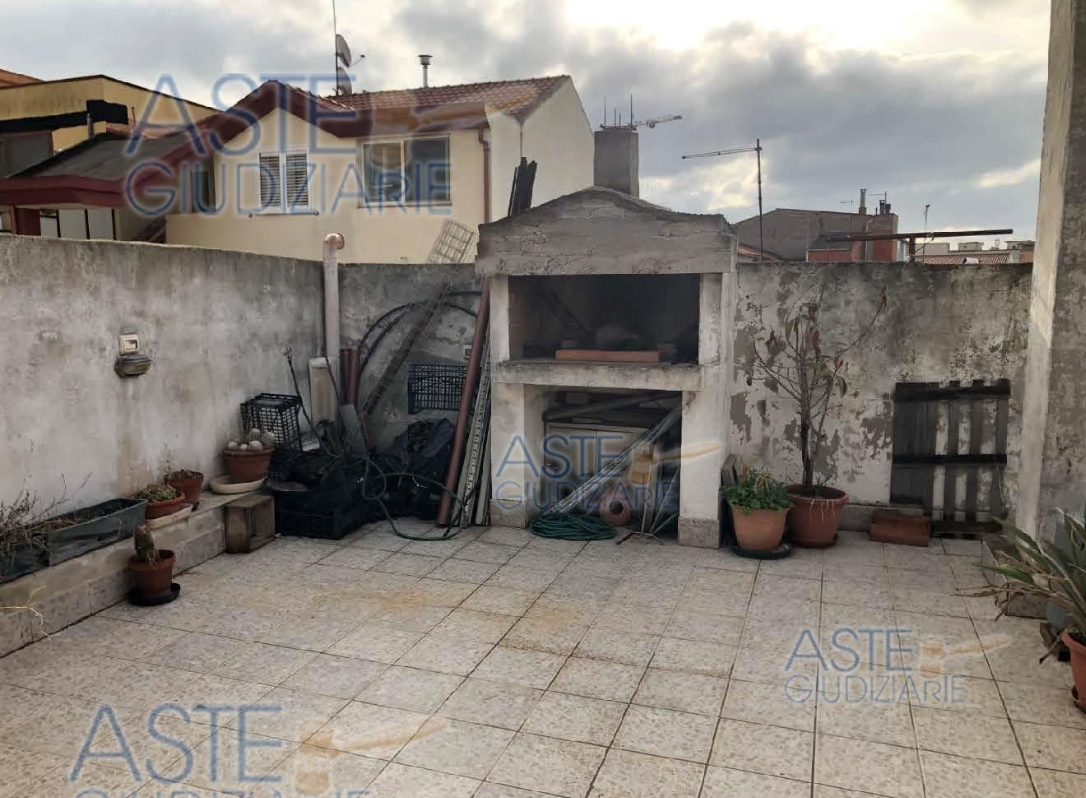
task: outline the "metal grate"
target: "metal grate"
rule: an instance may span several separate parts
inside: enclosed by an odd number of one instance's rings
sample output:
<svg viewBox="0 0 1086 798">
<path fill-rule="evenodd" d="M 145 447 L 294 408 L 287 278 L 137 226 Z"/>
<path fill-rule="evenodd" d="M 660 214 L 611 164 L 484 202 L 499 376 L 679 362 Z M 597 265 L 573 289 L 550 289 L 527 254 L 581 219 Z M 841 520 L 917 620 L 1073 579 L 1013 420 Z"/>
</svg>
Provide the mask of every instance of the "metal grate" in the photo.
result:
<svg viewBox="0 0 1086 798">
<path fill-rule="evenodd" d="M 428 257 L 428 263 L 436 264 L 461 263 L 466 259 L 467 253 L 475 239 L 475 233 L 467 227 L 452 220 L 445 220 Z"/>
<path fill-rule="evenodd" d="M 464 382 L 466 378 L 467 365 L 429 364 L 411 364 L 409 368 L 408 381 L 408 406 L 409 414 L 414 414 L 423 410 L 458 411 Z"/>
</svg>

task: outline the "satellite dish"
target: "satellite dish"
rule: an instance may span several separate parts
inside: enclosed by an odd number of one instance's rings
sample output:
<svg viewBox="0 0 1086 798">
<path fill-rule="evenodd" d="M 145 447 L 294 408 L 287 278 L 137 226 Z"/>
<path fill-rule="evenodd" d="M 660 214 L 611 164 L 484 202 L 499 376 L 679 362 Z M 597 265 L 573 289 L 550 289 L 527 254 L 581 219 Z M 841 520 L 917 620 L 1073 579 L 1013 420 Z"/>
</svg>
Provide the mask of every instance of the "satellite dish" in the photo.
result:
<svg viewBox="0 0 1086 798">
<path fill-rule="evenodd" d="M 336 86 L 337 94 L 349 94 L 353 93 L 352 83 L 350 78 L 344 68 L 340 66 L 337 66 L 337 71 Z"/>
<path fill-rule="evenodd" d="M 350 48 L 342 34 L 336 33 L 335 38 L 335 48 L 337 57 L 344 67 L 351 67 L 352 56 Z"/>
</svg>

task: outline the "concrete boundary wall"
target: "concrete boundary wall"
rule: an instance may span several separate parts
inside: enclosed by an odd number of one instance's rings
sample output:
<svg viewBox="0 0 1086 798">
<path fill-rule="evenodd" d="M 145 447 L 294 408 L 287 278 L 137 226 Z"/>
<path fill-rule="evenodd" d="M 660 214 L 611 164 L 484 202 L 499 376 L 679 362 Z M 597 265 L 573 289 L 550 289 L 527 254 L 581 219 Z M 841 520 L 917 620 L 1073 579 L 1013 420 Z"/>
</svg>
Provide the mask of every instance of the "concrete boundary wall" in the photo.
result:
<svg viewBox="0 0 1086 798">
<path fill-rule="evenodd" d="M 771 468 L 781 479 L 796 480 L 801 476 L 798 450 L 794 442 L 797 424 L 793 399 L 756 381 L 748 387 L 744 360 L 754 339 L 764 339 L 766 329 L 777 325 L 783 311 L 827 285 L 822 313 L 824 348 L 853 337 L 875 310 L 884 287 L 889 305 L 866 342 L 849 356 L 848 391 L 827 420 L 826 434 L 837 454 L 818 465 L 830 483 L 848 492 L 853 502 L 883 504 L 889 501 L 895 383 L 1010 379 L 1012 388 L 1008 429 L 1009 464 L 1001 476 L 1005 502 L 1013 507 L 1016 496 L 1030 288 L 1029 265 L 935 267 L 911 264 L 786 264 L 740 265 L 735 345 L 736 366 L 730 428 L 733 450 L 751 464 Z"/>
</svg>

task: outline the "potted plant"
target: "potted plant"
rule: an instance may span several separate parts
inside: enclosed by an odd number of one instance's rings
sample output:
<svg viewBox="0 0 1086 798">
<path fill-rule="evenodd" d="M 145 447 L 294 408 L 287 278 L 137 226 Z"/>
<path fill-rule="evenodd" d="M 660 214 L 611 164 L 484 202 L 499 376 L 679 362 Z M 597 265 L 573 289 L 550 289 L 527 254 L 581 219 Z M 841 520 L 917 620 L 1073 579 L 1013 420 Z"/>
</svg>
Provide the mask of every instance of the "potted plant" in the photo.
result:
<svg viewBox="0 0 1086 798">
<path fill-rule="evenodd" d="M 180 469 L 167 472 L 163 483 L 180 491 L 184 496 L 184 501 L 195 506 L 199 503 L 204 481 L 204 476 L 201 472 L 185 469 Z"/>
<path fill-rule="evenodd" d="M 150 520 L 170 515 L 178 511 L 185 498 L 184 494 L 176 488 L 168 485 L 151 483 L 138 493 L 134 498 L 147 501 L 145 519 Z"/>
<path fill-rule="evenodd" d="M 10 501 L 0 501 L 0 584 L 42 569 L 48 565 L 45 536 L 37 527 L 42 515 L 37 496 L 23 489 Z"/>
<path fill-rule="evenodd" d="M 231 481 L 235 483 L 249 483 L 263 480 L 267 473 L 272 455 L 275 440 L 273 435 L 254 428 L 250 430 L 244 441 L 231 440 L 222 452 Z"/>
<path fill-rule="evenodd" d="M 153 603 L 165 600 L 172 592 L 172 580 L 175 556 L 173 551 L 157 549 L 153 535 L 145 526 L 140 526 L 134 534 L 135 555 L 130 558 L 128 568 L 134 577 L 136 584 L 131 598 L 137 603 Z"/>
<path fill-rule="evenodd" d="M 782 392 L 796 402 L 797 410 L 796 443 L 802 461 L 802 481 L 785 488 L 793 505 L 786 522 L 794 541 L 800 546 L 823 547 L 833 545 L 840 517 L 849 496 L 843 491 L 815 481 L 815 465 L 820 462 L 826 440 L 824 431 L 826 419 L 834 405 L 834 397 L 844 397 L 848 387 L 844 376 L 848 365 L 844 357 L 864 340 L 886 307 L 885 289 L 873 314 L 851 341 L 835 346 L 826 346 L 820 328 L 820 318 L 825 289 L 824 285 L 814 298 L 799 301 L 786 310 L 781 319 L 780 335 L 772 328 L 764 341 L 754 343 L 747 358 L 748 385 L 756 375 L 770 390 Z"/>
<path fill-rule="evenodd" d="M 772 478 L 770 474 L 752 469 L 747 469 L 736 484 L 726 487 L 724 492 L 731 510 L 733 526 L 738 544 L 743 549 L 754 551 L 772 551 L 779 546 L 784 533 L 786 516 L 792 504 L 783 485 Z"/>
<path fill-rule="evenodd" d="M 1065 610 L 1066 624 L 1056 641 L 1062 640 L 1070 652 L 1075 701 L 1078 707 L 1086 713 L 1086 524 L 1064 512 L 1067 542 L 1063 545 L 1034 538 L 1010 524 L 1004 524 L 1008 547 L 997 552 L 997 564 L 979 566 L 1004 577 L 1003 583 L 970 592 L 974 595 L 999 595 L 1003 604 L 1020 595 L 1039 597 Z M 1053 652 L 1051 648 L 1042 661 Z"/>
</svg>

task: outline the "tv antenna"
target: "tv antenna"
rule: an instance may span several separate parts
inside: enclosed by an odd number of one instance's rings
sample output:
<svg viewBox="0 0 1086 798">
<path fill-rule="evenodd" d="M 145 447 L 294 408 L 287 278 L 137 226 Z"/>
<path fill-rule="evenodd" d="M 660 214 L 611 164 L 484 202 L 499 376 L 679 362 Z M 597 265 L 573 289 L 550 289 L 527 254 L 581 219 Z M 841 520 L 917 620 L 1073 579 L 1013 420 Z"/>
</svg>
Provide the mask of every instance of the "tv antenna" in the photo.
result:
<svg viewBox="0 0 1086 798">
<path fill-rule="evenodd" d="M 752 152 L 756 153 L 757 163 L 758 207 L 759 229 L 759 263 L 763 260 L 764 252 L 763 205 L 761 155 L 763 148 L 760 143 L 760 139 L 756 139 L 756 145 L 752 147 L 743 147 L 724 150 L 681 155 L 683 160 L 697 158 L 725 156 Z"/>
<path fill-rule="evenodd" d="M 646 127 L 653 130 L 658 124 L 684 119 L 681 114 L 667 115 L 639 120 L 635 120 L 634 115 L 633 96 L 631 93 L 629 103 L 629 121 L 624 122 L 622 115 L 616 108 L 612 108 L 612 124 L 607 123 L 608 114 L 607 101 L 605 96 L 603 110 L 603 120 L 599 129 L 614 129 L 619 128 L 631 130 L 636 130 L 640 127 Z"/>
<path fill-rule="evenodd" d="M 336 85 L 335 90 L 336 95 L 352 94 L 353 90 L 352 83 L 347 70 L 361 62 L 366 57 L 362 54 L 353 62 L 351 50 L 345 38 L 338 32 L 335 0 L 332 1 Z"/>
</svg>

